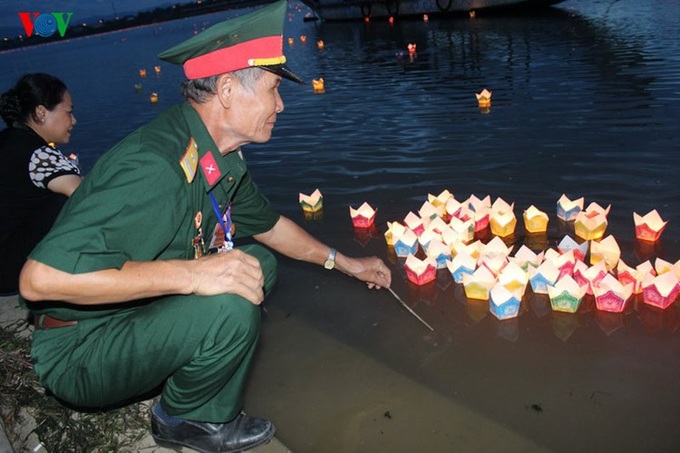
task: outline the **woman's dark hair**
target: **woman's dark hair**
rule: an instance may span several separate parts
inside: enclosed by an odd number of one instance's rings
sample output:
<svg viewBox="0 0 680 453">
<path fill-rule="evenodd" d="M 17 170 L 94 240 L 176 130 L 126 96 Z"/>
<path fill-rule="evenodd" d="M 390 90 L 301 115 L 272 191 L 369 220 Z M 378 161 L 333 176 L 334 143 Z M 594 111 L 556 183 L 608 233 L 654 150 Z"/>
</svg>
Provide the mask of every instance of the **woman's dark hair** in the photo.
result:
<svg viewBox="0 0 680 453">
<path fill-rule="evenodd" d="M 67 89 L 66 85 L 59 79 L 50 75 L 42 73 L 35 73 L 22 76 L 13 88 L 4 93 L 0 97 L 0 116 L 9 127 L 16 122 L 22 123 L 26 123 L 30 117 L 37 121 L 35 110 L 37 106 L 42 105 L 47 109 L 51 111 L 57 105 L 63 101 L 63 97 Z"/>
</svg>

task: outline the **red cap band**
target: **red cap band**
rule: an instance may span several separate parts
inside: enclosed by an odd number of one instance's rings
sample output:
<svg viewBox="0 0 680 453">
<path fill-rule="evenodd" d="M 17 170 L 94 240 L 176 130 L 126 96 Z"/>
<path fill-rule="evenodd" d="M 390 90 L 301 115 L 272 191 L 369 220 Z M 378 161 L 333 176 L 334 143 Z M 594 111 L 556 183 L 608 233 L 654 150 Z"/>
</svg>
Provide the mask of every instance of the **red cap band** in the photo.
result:
<svg viewBox="0 0 680 453">
<path fill-rule="evenodd" d="M 196 79 L 208 77 L 250 67 L 253 66 L 248 62 L 254 59 L 277 58 L 282 56 L 283 36 L 270 36 L 255 39 L 228 47 L 222 48 L 188 60 L 183 65 L 185 74 L 188 79 Z"/>
</svg>

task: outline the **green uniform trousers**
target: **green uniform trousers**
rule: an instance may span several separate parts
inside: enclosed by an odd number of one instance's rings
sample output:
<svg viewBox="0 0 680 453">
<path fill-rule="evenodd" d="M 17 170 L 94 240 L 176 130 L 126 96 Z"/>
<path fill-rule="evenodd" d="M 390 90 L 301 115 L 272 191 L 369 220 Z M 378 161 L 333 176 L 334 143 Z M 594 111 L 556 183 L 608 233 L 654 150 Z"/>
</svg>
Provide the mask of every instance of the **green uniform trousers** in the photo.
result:
<svg viewBox="0 0 680 453">
<path fill-rule="evenodd" d="M 248 370 L 255 351 L 260 325 L 260 307 L 237 295 L 227 294 L 215 296 L 177 296 L 163 297 L 138 307 L 122 309 L 114 314 L 80 321 L 77 325 L 34 331 L 32 353 L 36 371 L 43 385 L 59 398 L 75 406 L 95 408 L 107 407 L 146 394 L 164 383 L 161 397 L 164 409 L 171 415 L 197 421 L 220 423 L 233 419 L 242 408 L 242 395 Z M 265 278 L 265 293 L 270 291 L 276 279 L 276 260 L 273 254 L 258 244 L 239 248 L 259 259 Z"/>
</svg>

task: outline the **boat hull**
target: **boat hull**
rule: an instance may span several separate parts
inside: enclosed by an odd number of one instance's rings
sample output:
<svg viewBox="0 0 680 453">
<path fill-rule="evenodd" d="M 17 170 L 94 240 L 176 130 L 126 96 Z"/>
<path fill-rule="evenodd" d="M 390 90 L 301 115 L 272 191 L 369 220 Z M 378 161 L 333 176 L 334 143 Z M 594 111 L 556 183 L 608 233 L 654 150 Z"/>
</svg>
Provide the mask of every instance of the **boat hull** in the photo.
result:
<svg viewBox="0 0 680 453">
<path fill-rule="evenodd" d="M 498 10 L 516 8 L 527 8 L 546 7 L 559 3 L 565 0 L 302 0 L 307 5 L 313 9 L 320 19 L 327 21 L 341 21 L 362 20 L 369 18 L 410 17 L 427 15 L 432 16 L 451 14 L 467 14 L 471 11 Z"/>
</svg>

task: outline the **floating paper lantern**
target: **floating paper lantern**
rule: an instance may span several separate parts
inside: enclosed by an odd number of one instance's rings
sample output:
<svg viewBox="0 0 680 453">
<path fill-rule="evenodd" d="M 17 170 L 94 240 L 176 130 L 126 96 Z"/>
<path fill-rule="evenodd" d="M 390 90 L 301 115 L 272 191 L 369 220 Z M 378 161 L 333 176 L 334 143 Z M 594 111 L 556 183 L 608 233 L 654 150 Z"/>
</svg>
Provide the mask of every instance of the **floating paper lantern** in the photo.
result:
<svg viewBox="0 0 680 453">
<path fill-rule="evenodd" d="M 575 265 L 576 259 L 572 250 L 562 254 L 557 251 L 553 249 L 548 249 L 545 253 L 544 261 L 550 261 L 557 267 L 559 271 L 558 280 L 565 275 L 572 275 Z"/>
<path fill-rule="evenodd" d="M 658 257 L 654 260 L 654 269 L 657 275 L 661 275 L 672 270 L 673 266 L 673 264 L 669 262 Z"/>
<path fill-rule="evenodd" d="M 408 51 L 409 54 L 412 55 L 416 54 L 416 49 L 417 47 L 415 43 L 409 43 L 407 47 Z"/>
<path fill-rule="evenodd" d="M 370 23 L 370 17 L 368 16 L 364 16 L 364 22 L 366 23 Z"/>
<path fill-rule="evenodd" d="M 473 216 L 474 224 L 474 232 L 477 233 L 481 232 L 485 230 L 489 227 L 491 215 L 491 209 L 485 207 L 478 210 L 474 211 L 474 218 Z"/>
<path fill-rule="evenodd" d="M 318 40 L 317 43 L 317 48 L 320 50 L 324 48 L 325 44 L 323 40 Z"/>
<path fill-rule="evenodd" d="M 432 220 L 443 215 L 445 207 L 443 206 L 434 206 L 430 201 L 425 201 L 421 206 L 418 213 L 422 219 L 427 219 Z"/>
<path fill-rule="evenodd" d="M 584 261 L 588 250 L 588 241 L 581 243 L 583 244 L 578 244 L 574 239 L 567 235 L 560 241 L 560 242 L 557 246 L 558 251 L 561 253 L 565 253 L 571 251 L 573 251 L 575 259 L 582 261 Z"/>
<path fill-rule="evenodd" d="M 526 271 L 522 269 L 519 265 L 513 262 L 509 262 L 502 270 L 498 276 L 498 283 L 499 283 L 512 293 L 516 295 L 519 300 L 523 297 L 528 283 L 528 275 Z"/>
<path fill-rule="evenodd" d="M 423 285 L 435 280 L 437 266 L 435 261 L 429 257 L 421 260 L 411 254 L 408 255 L 404 264 L 404 269 L 406 273 L 408 280 L 417 285 Z"/>
<path fill-rule="evenodd" d="M 302 194 L 304 193 L 299 193 L 299 202 L 301 206 L 303 211 L 312 213 L 320 211 L 323 207 L 323 197 L 318 188 L 312 194 L 308 195 Z"/>
<path fill-rule="evenodd" d="M 425 250 L 426 255 L 435 261 L 437 269 L 441 269 L 446 267 L 446 262 L 451 260 L 451 252 L 450 248 L 441 241 L 437 239 L 432 239 Z"/>
<path fill-rule="evenodd" d="M 655 277 L 648 275 L 642 283 L 643 291 L 643 302 L 647 304 L 661 309 L 665 309 L 675 302 L 680 291 L 680 283 L 674 272 L 667 272 Z"/>
<path fill-rule="evenodd" d="M 489 311 L 498 319 L 502 320 L 514 318 L 518 316 L 521 300 L 516 294 L 509 291 L 501 284 L 496 284 L 490 291 Z"/>
<path fill-rule="evenodd" d="M 441 236 L 433 231 L 429 230 L 425 230 L 419 237 L 418 235 L 418 241 L 424 250 L 426 251 L 429 244 L 433 239 L 440 240 Z"/>
<path fill-rule="evenodd" d="M 422 234 L 425 230 L 425 226 L 422 218 L 421 218 L 411 211 L 404 217 L 404 224 L 408 227 L 417 235 Z"/>
<path fill-rule="evenodd" d="M 476 93 L 476 97 L 478 101 L 478 106 L 481 108 L 487 108 L 491 106 L 491 102 L 492 92 L 484 88 L 480 93 Z"/>
<path fill-rule="evenodd" d="M 429 21 L 429 17 L 428 14 L 424 14 L 423 17 L 424 22 L 428 22 Z"/>
<path fill-rule="evenodd" d="M 469 17 L 472 19 L 476 18 L 476 11 L 474 10 L 470 10 L 469 13 Z"/>
<path fill-rule="evenodd" d="M 400 237 L 395 240 L 394 244 L 394 248 L 395 254 L 399 257 L 404 257 L 410 254 L 415 254 L 417 253 L 419 245 L 417 236 L 411 229 L 407 228 Z"/>
<path fill-rule="evenodd" d="M 574 224 L 575 234 L 579 237 L 585 240 L 596 240 L 601 238 L 605 233 L 607 226 L 607 216 L 598 211 L 581 211 L 576 216 Z"/>
<path fill-rule="evenodd" d="M 540 210 L 533 205 L 531 205 L 528 209 L 523 212 L 523 217 L 525 229 L 528 233 L 541 233 L 546 232 L 549 220 L 548 215 L 544 212 Z"/>
<path fill-rule="evenodd" d="M 585 210 L 588 213 L 595 212 L 604 215 L 605 217 L 608 216 L 609 212 L 611 208 L 611 205 L 609 205 L 605 208 L 601 206 L 597 203 L 595 202 L 591 202 Z"/>
<path fill-rule="evenodd" d="M 650 261 L 646 261 L 642 263 L 635 268 L 630 267 L 623 262 L 623 260 L 619 260 L 616 270 L 617 279 L 624 285 L 632 284 L 632 290 L 634 294 L 640 294 L 642 291 L 642 282 L 648 274 L 654 275 L 654 269 Z"/>
<path fill-rule="evenodd" d="M 486 266 L 480 266 L 471 274 L 463 274 L 463 284 L 466 296 L 471 299 L 488 300 L 491 288 L 496 284 L 496 278 Z"/>
<path fill-rule="evenodd" d="M 583 261 L 577 261 L 574 266 L 573 275 L 574 279 L 582 286 L 586 288 L 586 294 L 593 295 L 593 287 L 597 286 L 602 279 L 608 274 L 607 270 L 603 261 L 601 261 L 594 265 L 589 267 Z"/>
<path fill-rule="evenodd" d="M 544 251 L 537 254 L 528 247 L 526 245 L 522 245 L 515 254 L 514 256 L 509 256 L 508 259 L 511 263 L 515 263 L 526 272 L 528 272 L 529 267 L 537 268 L 543 261 L 544 255 Z"/>
<path fill-rule="evenodd" d="M 480 256 L 481 252 L 485 245 L 479 240 L 469 244 L 459 241 L 454 242 L 451 246 L 452 254 L 457 255 L 458 253 L 465 252 L 469 254 L 478 260 Z"/>
<path fill-rule="evenodd" d="M 555 311 L 570 313 L 575 313 L 578 309 L 582 299 L 586 292 L 585 288 L 581 286 L 570 276 L 566 275 L 552 286 L 547 287 L 552 309 Z"/>
<path fill-rule="evenodd" d="M 289 45 L 293 45 L 294 43 L 294 38 L 290 37 L 288 39 L 288 43 Z"/>
<path fill-rule="evenodd" d="M 139 72 L 140 77 L 146 77 L 146 69 L 140 69 Z"/>
<path fill-rule="evenodd" d="M 652 242 L 658 241 L 668 222 L 662 220 L 656 209 L 641 217 L 638 213 L 633 213 L 635 228 L 635 234 L 636 238 L 643 241 Z"/>
<path fill-rule="evenodd" d="M 449 223 L 450 228 L 454 231 L 459 239 L 465 243 L 471 243 L 474 239 L 475 230 L 474 229 L 474 223 L 472 219 L 465 221 L 461 220 L 455 217 L 452 217 Z"/>
<path fill-rule="evenodd" d="M 559 276 L 559 269 L 550 261 L 544 261 L 539 267 L 535 268 L 530 267 L 528 270 L 528 276 L 532 289 L 535 294 L 547 294 L 548 290 L 548 287 L 554 285 Z"/>
<path fill-rule="evenodd" d="M 489 222 L 492 234 L 493 234 L 499 237 L 507 237 L 513 234 L 515 231 L 517 220 L 513 211 L 505 212 L 491 212 Z"/>
<path fill-rule="evenodd" d="M 584 198 L 582 197 L 575 200 L 570 200 L 564 193 L 557 202 L 557 217 L 565 221 L 575 220 L 577 214 L 583 210 L 584 202 Z"/>
<path fill-rule="evenodd" d="M 474 211 L 483 210 L 490 210 L 492 207 L 491 199 L 490 195 L 485 196 L 484 198 L 480 198 L 473 194 L 464 202 Z"/>
<path fill-rule="evenodd" d="M 451 260 L 447 261 L 446 265 L 452 276 L 453 280 L 457 283 L 463 283 L 463 274 L 473 274 L 477 267 L 477 259 L 465 251 L 461 251 Z"/>
<path fill-rule="evenodd" d="M 452 196 L 446 201 L 445 206 L 445 216 L 450 220 L 455 217 L 459 218 L 460 212 L 463 206 L 462 203 L 457 200 Z"/>
<path fill-rule="evenodd" d="M 157 103 L 158 101 L 158 94 L 156 92 L 152 92 L 149 98 L 151 103 Z"/>
<path fill-rule="evenodd" d="M 498 276 L 506 266 L 508 264 L 508 260 L 506 256 L 500 255 L 494 255 L 492 256 L 485 256 L 481 257 L 478 265 L 487 267 L 494 275 L 494 276 Z"/>
<path fill-rule="evenodd" d="M 597 309 L 604 311 L 616 313 L 623 312 L 626 303 L 630 298 L 633 292 L 634 284 L 630 283 L 624 285 L 611 274 L 607 274 L 593 289 Z"/>
<path fill-rule="evenodd" d="M 512 251 L 512 247 L 508 247 L 503 241 L 503 240 L 495 236 L 491 241 L 484 245 L 481 251 L 481 255 L 488 257 L 499 255 L 506 257 L 508 257 Z"/>
<path fill-rule="evenodd" d="M 306 35 L 301 35 L 299 39 L 301 40 L 299 41 L 303 43 L 306 42 Z"/>
<path fill-rule="evenodd" d="M 590 264 L 593 265 L 601 261 L 604 261 L 605 266 L 608 271 L 616 268 L 621 254 L 620 248 L 617 242 L 613 236 L 611 234 L 601 241 L 595 241 L 591 242 Z"/>
<path fill-rule="evenodd" d="M 160 74 L 161 70 L 161 66 L 157 65 L 155 66 L 154 67 L 155 72 L 157 75 Z"/>
<path fill-rule="evenodd" d="M 320 79 L 313 79 L 312 81 L 313 91 L 318 94 L 325 93 L 324 79 L 322 78 L 318 78 Z"/>
<path fill-rule="evenodd" d="M 450 226 L 440 217 L 436 217 L 427 225 L 426 229 L 435 233 L 441 236 L 443 232 L 447 230 L 452 231 Z"/>
<path fill-rule="evenodd" d="M 394 23 L 394 17 L 392 16 L 391 15 L 388 19 L 389 24 L 393 25 Z"/>
<path fill-rule="evenodd" d="M 374 222 L 377 211 L 372 208 L 368 203 L 364 202 L 358 209 L 355 209 L 350 206 L 350 213 L 354 227 L 359 228 L 367 228 L 371 226 Z"/>
<path fill-rule="evenodd" d="M 384 234 L 387 245 L 393 246 L 398 239 L 404 234 L 407 228 L 398 222 L 391 222 L 387 222 L 388 227 Z"/>
</svg>

